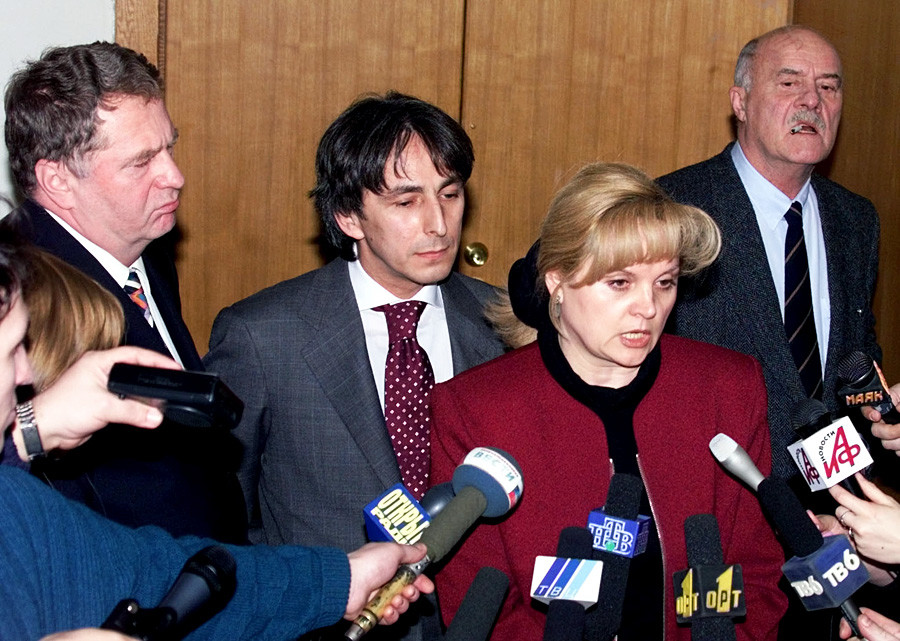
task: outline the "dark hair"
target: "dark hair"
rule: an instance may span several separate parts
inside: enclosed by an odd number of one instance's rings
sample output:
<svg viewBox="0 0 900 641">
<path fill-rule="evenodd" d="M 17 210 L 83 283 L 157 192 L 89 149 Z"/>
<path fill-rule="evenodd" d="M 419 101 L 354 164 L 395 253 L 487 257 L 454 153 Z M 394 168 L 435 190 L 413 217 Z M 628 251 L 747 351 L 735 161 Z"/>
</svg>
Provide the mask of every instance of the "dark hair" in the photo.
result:
<svg viewBox="0 0 900 641">
<path fill-rule="evenodd" d="M 384 173 L 389 160 L 395 164 L 412 137 L 418 136 L 427 148 L 435 167 L 441 175 L 458 179 L 464 183 L 469 179 L 474 161 L 472 143 L 460 124 L 440 109 L 422 100 L 392 91 L 383 96 L 367 96 L 356 101 L 329 126 L 319 144 L 316 157 L 316 186 L 309 192 L 322 221 L 328 243 L 348 259 L 352 259 L 353 239 L 344 235 L 334 217 L 353 213 L 363 217 L 362 206 L 364 189 L 380 194 L 386 187 Z"/>
<path fill-rule="evenodd" d="M 42 159 L 64 162 L 77 176 L 85 176 L 84 155 L 102 146 L 103 142 L 97 135 L 97 113 L 100 108 L 115 109 L 115 96 L 140 96 L 149 100 L 162 98 L 162 83 L 158 70 L 141 54 L 114 43 L 96 42 L 92 44 L 52 48 L 45 51 L 38 60 L 32 61 L 13 75 L 6 89 L 5 102 L 6 116 L 5 137 L 14 179 L 25 195 L 31 195 L 36 187 L 35 164 Z"/>
<path fill-rule="evenodd" d="M 9 229 L 0 229 L 0 320 L 4 319 L 10 310 L 15 296 L 21 293 L 27 285 L 28 275 L 27 264 L 21 250 L 23 240 L 19 236 Z"/>
</svg>

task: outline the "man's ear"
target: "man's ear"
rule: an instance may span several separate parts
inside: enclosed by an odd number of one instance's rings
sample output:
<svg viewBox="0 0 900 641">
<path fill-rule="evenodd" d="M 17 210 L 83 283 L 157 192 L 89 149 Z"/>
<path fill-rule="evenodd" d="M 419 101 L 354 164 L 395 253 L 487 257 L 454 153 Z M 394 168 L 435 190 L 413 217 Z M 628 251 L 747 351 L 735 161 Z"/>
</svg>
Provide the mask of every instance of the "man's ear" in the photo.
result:
<svg viewBox="0 0 900 641">
<path fill-rule="evenodd" d="M 362 240 L 365 236 L 359 221 L 359 215 L 355 213 L 346 214 L 341 212 L 337 212 L 334 217 L 336 223 L 343 233 L 357 241 Z"/>
<path fill-rule="evenodd" d="M 736 86 L 732 86 L 729 91 L 729 94 L 733 111 L 737 120 L 742 123 L 746 121 L 746 106 L 747 91 L 742 87 Z"/>
<path fill-rule="evenodd" d="M 35 164 L 35 174 L 37 184 L 34 195 L 38 201 L 47 199 L 59 210 L 71 210 L 74 206 L 74 194 L 73 190 L 75 177 L 64 162 L 41 159 Z"/>
</svg>

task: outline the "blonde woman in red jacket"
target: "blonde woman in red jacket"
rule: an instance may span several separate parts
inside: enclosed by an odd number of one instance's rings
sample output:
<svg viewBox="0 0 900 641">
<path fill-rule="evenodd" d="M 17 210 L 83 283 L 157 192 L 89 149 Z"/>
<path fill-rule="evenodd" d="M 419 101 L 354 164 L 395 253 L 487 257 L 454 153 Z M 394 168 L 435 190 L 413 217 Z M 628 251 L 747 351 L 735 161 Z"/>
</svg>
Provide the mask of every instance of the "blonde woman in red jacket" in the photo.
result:
<svg viewBox="0 0 900 641">
<path fill-rule="evenodd" d="M 708 451 L 709 440 L 720 431 L 730 435 L 747 450 L 764 474 L 770 469 L 769 433 L 766 422 L 766 393 L 759 363 L 751 358 L 725 349 L 662 333 L 676 298 L 678 278 L 695 274 L 715 261 L 722 241 L 715 223 L 699 209 L 672 202 L 643 172 L 623 164 L 591 164 L 580 171 L 556 196 L 543 223 L 534 276 L 526 263 L 517 263 L 510 275 L 510 298 L 491 311 L 492 320 L 512 345 L 527 343 L 508 354 L 466 372 L 435 388 L 432 483 L 445 482 L 468 451 L 477 446 L 496 446 L 509 452 L 522 467 L 525 488 L 518 508 L 502 523 L 477 527 L 436 578 L 445 622 L 451 620 L 478 568 L 489 564 L 510 575 L 511 587 L 492 638 L 496 641 L 541 639 L 546 611 L 529 596 L 535 556 L 554 555 L 561 528 L 586 525 L 589 511 L 603 506 L 613 472 L 628 472 L 640 478 L 645 490 L 641 513 L 652 517 L 647 551 L 631 561 L 618 640 L 690 639 L 690 628 L 676 625 L 672 574 L 687 567 L 683 523 L 690 514 L 712 513 L 718 520 L 726 564 L 742 564 L 747 606 L 746 620 L 737 624 L 738 639 L 774 639 L 787 600 L 777 587 L 783 555 L 754 495 L 722 471 Z M 512 309 L 533 327 L 527 330 Z"/>
</svg>

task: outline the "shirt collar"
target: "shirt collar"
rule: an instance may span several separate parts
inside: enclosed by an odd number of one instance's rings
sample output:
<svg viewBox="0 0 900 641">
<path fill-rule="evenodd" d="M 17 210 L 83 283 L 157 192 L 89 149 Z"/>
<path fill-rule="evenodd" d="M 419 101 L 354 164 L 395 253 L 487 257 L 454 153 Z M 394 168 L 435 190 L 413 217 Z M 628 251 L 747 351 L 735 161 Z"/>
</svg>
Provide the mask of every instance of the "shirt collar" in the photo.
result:
<svg viewBox="0 0 900 641">
<path fill-rule="evenodd" d="M 349 275 L 358 306 L 360 311 L 368 310 L 381 305 L 398 303 L 405 299 L 399 298 L 387 290 L 371 277 L 362 267 L 359 260 L 348 261 Z M 418 300 L 437 307 L 442 307 L 442 299 L 440 295 L 438 285 L 424 285 L 410 300 Z"/>
<path fill-rule="evenodd" d="M 102 266 L 120 286 L 124 287 L 131 269 L 138 271 L 142 279 L 142 283 L 146 288 L 146 272 L 141 255 L 131 266 L 125 266 L 114 257 L 110 253 L 81 234 L 65 221 L 57 215 L 45 208 L 48 214 L 82 245 Z"/>
<path fill-rule="evenodd" d="M 811 189 L 810 178 L 806 181 L 794 199 L 789 198 L 763 176 L 748 160 L 742 150 L 739 142 L 735 142 L 731 151 L 731 157 L 760 222 L 766 224 L 770 229 L 774 229 L 782 219 L 793 202 L 798 202 L 806 209 Z"/>
</svg>

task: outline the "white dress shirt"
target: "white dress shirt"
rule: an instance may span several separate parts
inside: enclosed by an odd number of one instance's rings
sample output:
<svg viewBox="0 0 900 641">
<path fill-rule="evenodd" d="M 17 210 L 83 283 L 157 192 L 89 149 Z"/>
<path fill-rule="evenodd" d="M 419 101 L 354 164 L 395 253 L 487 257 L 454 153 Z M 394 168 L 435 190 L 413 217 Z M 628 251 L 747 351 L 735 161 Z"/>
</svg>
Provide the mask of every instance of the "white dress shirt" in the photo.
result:
<svg viewBox="0 0 900 641">
<path fill-rule="evenodd" d="M 385 367 L 389 345 L 388 329 L 385 314 L 372 309 L 381 305 L 398 303 L 403 300 L 392 294 L 368 275 L 357 260 L 348 263 L 350 279 L 362 320 L 368 355 L 383 411 L 384 402 Z M 410 299 L 426 302 L 417 327 L 417 340 L 428 356 L 432 366 L 436 383 L 448 380 L 454 375 L 449 331 L 441 291 L 437 285 L 426 285 Z"/>
<path fill-rule="evenodd" d="M 802 207 L 802 222 L 809 266 L 810 282 L 814 316 L 822 368 L 824 373 L 830 329 L 830 305 L 826 253 L 817 198 L 808 179 L 794 199 L 789 198 L 759 173 L 746 158 L 738 142 L 731 149 L 732 159 L 753 207 L 767 256 L 783 319 L 784 315 L 784 248 L 788 225 L 784 217 L 793 202 L 799 202 Z"/>
</svg>

